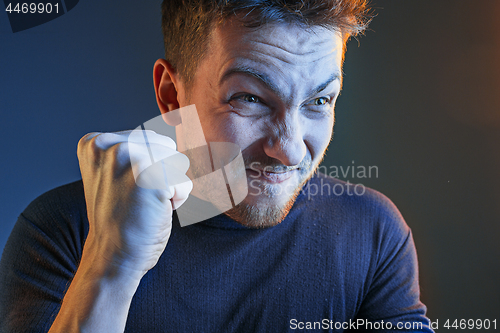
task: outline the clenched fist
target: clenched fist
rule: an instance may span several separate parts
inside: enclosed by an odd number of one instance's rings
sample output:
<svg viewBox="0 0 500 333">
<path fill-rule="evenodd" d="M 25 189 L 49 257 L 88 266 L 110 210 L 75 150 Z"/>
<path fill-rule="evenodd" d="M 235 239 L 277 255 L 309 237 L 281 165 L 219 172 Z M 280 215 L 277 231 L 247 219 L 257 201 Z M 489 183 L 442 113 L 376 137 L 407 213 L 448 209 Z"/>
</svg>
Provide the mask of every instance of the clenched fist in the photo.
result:
<svg viewBox="0 0 500 333">
<path fill-rule="evenodd" d="M 136 178 L 151 162 L 151 156 L 166 158 L 174 153 L 186 159 L 188 158 L 175 151 L 176 147 L 173 140 L 151 131 L 143 131 L 144 136 L 148 138 L 147 146 L 135 130 L 135 140 L 130 131 L 114 133 L 90 133 L 83 137 L 78 144 L 78 157 L 83 181 L 90 228 L 84 251 L 93 253 L 93 260 L 99 261 L 110 269 L 141 277 L 156 264 L 168 241 L 171 232 L 172 210 L 179 207 L 187 198 L 192 188 L 192 184 L 188 178 L 180 184 L 168 185 L 168 171 L 158 179 L 148 179 L 150 181 L 166 184 L 162 189 L 149 189 L 137 185 Z"/>
</svg>

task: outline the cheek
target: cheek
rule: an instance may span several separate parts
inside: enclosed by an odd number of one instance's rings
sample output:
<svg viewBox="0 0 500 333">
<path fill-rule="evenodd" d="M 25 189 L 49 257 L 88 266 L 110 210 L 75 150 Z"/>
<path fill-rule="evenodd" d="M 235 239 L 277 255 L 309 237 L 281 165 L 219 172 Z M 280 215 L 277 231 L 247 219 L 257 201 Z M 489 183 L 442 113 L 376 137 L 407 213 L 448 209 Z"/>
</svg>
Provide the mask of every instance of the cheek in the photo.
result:
<svg viewBox="0 0 500 333">
<path fill-rule="evenodd" d="M 305 123 L 305 128 L 304 141 L 310 151 L 312 160 L 320 158 L 329 145 L 333 131 L 333 118 L 327 119 L 320 121 L 313 121 Z"/>
<path fill-rule="evenodd" d="M 208 141 L 217 142 L 231 142 L 237 144 L 243 151 L 262 136 L 262 126 L 261 122 L 242 117 L 230 112 L 218 112 L 217 110 L 213 110 L 211 117 L 208 117 L 206 122 L 207 126 L 203 126 L 205 135 Z"/>
</svg>

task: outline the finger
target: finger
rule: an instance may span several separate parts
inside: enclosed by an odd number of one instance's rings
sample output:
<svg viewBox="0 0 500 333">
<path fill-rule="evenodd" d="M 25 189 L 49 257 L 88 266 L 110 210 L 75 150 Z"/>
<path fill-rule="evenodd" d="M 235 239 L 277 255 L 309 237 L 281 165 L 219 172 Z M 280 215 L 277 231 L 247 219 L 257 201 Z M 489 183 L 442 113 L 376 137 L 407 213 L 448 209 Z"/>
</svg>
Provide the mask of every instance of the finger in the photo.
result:
<svg viewBox="0 0 500 333">
<path fill-rule="evenodd" d="M 172 202 L 173 208 L 176 209 L 180 207 L 187 199 L 189 195 L 193 188 L 193 184 L 190 180 L 171 187 L 173 194 L 173 196 L 171 200 Z"/>
<path fill-rule="evenodd" d="M 166 136 L 161 135 L 149 130 L 141 131 L 143 130 L 135 130 L 133 131 L 126 131 L 106 133 L 94 132 L 86 134 L 85 136 L 81 138 L 78 145 L 80 149 L 85 147 L 85 145 L 92 144 L 98 149 L 105 150 L 116 144 L 123 142 L 127 142 L 147 144 L 158 144 L 166 146 L 172 149 L 176 149 L 176 144 L 174 140 Z"/>
<path fill-rule="evenodd" d="M 162 163 L 161 167 L 167 175 L 171 174 L 173 171 L 176 175 L 179 172 L 185 174 L 189 167 L 189 160 L 187 156 L 175 150 L 160 144 L 152 144 L 148 145 L 135 143 L 127 143 L 131 165 L 135 173 L 139 174 L 152 165 L 158 163 Z"/>
<path fill-rule="evenodd" d="M 175 141 L 169 137 L 162 135 L 150 130 L 133 130 L 128 134 L 127 138 L 128 142 L 136 143 L 149 144 L 158 144 L 166 146 L 172 149 L 176 149 L 177 147 Z"/>
<path fill-rule="evenodd" d="M 91 139 L 100 134 L 102 134 L 99 132 L 90 132 L 92 133 L 88 133 L 81 138 L 80 139 L 77 146 L 77 153 L 81 153 L 81 152 Z"/>
<path fill-rule="evenodd" d="M 174 210 L 178 209 L 187 199 L 186 197 L 185 199 L 179 200 L 174 200 L 172 199 L 171 201 L 173 211 Z"/>
<path fill-rule="evenodd" d="M 183 154 L 162 145 L 153 144 L 148 146 L 143 144 L 127 143 L 130 151 L 130 163 L 133 173 L 135 182 L 138 186 L 143 188 L 168 190 L 173 195 L 175 191 L 174 186 L 187 182 L 191 182 L 186 173 L 189 167 L 189 159 Z M 188 185 L 187 196 L 192 185 Z M 186 192 L 183 186 L 181 193 Z"/>
<path fill-rule="evenodd" d="M 87 134 L 80 139 L 78 146 L 79 151 L 86 149 L 90 146 L 95 150 L 106 150 L 118 143 L 122 142 L 126 142 L 126 136 L 114 133 L 107 133 L 93 132 Z"/>
</svg>

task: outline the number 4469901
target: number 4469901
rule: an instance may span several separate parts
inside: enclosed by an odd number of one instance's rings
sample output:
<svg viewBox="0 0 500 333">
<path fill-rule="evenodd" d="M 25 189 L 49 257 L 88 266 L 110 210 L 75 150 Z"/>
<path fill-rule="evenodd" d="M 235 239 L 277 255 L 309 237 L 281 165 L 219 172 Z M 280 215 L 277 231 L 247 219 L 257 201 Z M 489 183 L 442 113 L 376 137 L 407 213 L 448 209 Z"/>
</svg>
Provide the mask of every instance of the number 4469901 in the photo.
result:
<svg viewBox="0 0 500 333">
<path fill-rule="evenodd" d="M 449 318 L 443 326 L 448 329 L 472 329 L 476 330 L 481 329 L 495 329 L 496 331 L 497 325 L 497 319 L 492 320 L 486 319 L 467 319 L 469 320 L 463 319 L 456 319 L 452 322 Z"/>
<path fill-rule="evenodd" d="M 8 3 L 6 10 L 9 13 L 15 12 L 16 13 L 24 13 L 22 14 L 32 13 L 30 14 L 37 13 L 41 14 L 45 13 L 49 14 L 53 12 L 58 13 L 59 8 L 59 4 L 57 3 L 54 4 L 50 3 L 15 3 L 14 7 L 12 3 Z"/>
</svg>

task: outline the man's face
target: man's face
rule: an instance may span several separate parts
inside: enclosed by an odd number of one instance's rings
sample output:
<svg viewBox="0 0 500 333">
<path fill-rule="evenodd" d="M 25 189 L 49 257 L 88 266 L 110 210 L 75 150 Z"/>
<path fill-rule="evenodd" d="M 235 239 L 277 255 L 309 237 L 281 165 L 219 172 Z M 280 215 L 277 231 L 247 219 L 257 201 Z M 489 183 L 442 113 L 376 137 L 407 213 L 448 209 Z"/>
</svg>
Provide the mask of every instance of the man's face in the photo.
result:
<svg viewBox="0 0 500 333">
<path fill-rule="evenodd" d="M 240 146 L 245 163 L 249 194 L 243 202 L 226 214 L 240 223 L 252 227 L 267 227 L 281 222 L 288 212 L 305 182 L 310 178 L 322 159 L 331 138 L 334 121 L 334 104 L 340 91 L 341 80 L 342 39 L 340 34 L 320 27 L 309 29 L 290 24 L 269 24 L 257 29 L 245 28 L 235 19 L 215 29 L 209 41 L 209 46 L 205 56 L 199 64 L 187 99 L 185 92 L 179 94 L 180 107 L 195 103 L 207 142 L 233 142 Z"/>
</svg>

